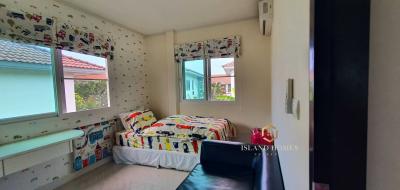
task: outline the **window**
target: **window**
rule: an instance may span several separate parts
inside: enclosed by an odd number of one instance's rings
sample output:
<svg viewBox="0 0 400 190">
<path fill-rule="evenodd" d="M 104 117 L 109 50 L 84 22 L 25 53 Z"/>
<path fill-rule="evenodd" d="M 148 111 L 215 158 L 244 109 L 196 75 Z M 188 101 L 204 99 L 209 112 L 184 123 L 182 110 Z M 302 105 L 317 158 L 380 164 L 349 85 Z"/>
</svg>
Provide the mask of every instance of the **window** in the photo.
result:
<svg viewBox="0 0 400 190">
<path fill-rule="evenodd" d="M 183 100 L 199 100 L 222 101 L 235 101 L 235 69 L 234 58 L 213 58 L 205 60 L 197 60 L 183 61 L 182 66 L 182 79 L 186 82 L 182 82 L 183 96 Z"/>
<path fill-rule="evenodd" d="M 62 50 L 60 55 L 61 55 L 62 71 L 62 92 L 64 97 L 62 102 L 63 106 L 63 111 L 66 113 L 109 107 L 109 94 L 107 64 L 107 59 L 99 57 Z"/>
<path fill-rule="evenodd" d="M 21 44 L 3 40 L 0 40 L 0 121 L 5 120 L 13 119 L 21 117 L 36 117 L 46 115 L 57 115 L 57 101 L 55 87 L 55 78 L 53 52 L 50 48 L 48 48 L 32 45 Z"/>
<path fill-rule="evenodd" d="M 182 68 L 183 76 L 183 80 L 185 81 L 183 87 L 183 95 L 184 99 L 189 100 L 204 100 L 205 98 L 205 65 L 203 60 L 193 60 L 189 61 L 184 61 L 183 64 L 183 70 Z"/>
<path fill-rule="evenodd" d="M 210 61 L 210 69 L 211 97 L 211 101 L 235 101 L 235 81 L 234 58 L 212 58 Z"/>
<path fill-rule="evenodd" d="M 60 113 L 68 113 L 108 107 L 110 106 L 108 80 L 107 59 L 73 52 L 32 45 L 17 43 L 5 40 L 0 40 L 0 123 L 40 118 L 43 117 L 56 116 Z"/>
</svg>

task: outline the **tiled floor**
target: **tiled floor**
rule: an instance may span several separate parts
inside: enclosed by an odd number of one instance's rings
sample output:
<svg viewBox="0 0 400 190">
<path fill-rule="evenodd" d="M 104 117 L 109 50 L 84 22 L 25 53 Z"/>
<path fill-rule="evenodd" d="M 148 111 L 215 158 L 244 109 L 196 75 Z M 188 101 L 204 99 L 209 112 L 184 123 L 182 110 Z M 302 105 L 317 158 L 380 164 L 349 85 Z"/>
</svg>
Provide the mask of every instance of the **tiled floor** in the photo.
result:
<svg viewBox="0 0 400 190">
<path fill-rule="evenodd" d="M 173 190 L 183 181 L 188 174 L 188 172 L 179 171 L 170 169 L 159 169 L 152 167 L 133 165 L 118 165 L 111 162 L 104 165 L 66 184 L 57 190 L 130 190 Z"/>
</svg>

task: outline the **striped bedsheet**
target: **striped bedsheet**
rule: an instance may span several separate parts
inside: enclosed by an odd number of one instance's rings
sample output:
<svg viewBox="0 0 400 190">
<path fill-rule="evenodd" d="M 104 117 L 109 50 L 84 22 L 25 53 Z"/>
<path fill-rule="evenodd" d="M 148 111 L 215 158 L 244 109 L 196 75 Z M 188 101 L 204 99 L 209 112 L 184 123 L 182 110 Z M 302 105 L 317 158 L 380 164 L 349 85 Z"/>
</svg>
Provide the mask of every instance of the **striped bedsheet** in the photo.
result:
<svg viewBox="0 0 400 190">
<path fill-rule="evenodd" d="M 132 130 L 123 131 L 116 134 L 117 144 L 121 146 L 127 146 L 137 148 L 162 150 L 183 152 L 186 153 L 198 153 L 200 149 L 201 141 L 205 139 L 218 140 L 229 140 L 236 135 L 234 126 L 226 119 L 220 119 L 208 117 L 191 116 L 181 115 L 174 115 L 158 121 L 150 126 L 142 129 L 139 133 Z"/>
</svg>

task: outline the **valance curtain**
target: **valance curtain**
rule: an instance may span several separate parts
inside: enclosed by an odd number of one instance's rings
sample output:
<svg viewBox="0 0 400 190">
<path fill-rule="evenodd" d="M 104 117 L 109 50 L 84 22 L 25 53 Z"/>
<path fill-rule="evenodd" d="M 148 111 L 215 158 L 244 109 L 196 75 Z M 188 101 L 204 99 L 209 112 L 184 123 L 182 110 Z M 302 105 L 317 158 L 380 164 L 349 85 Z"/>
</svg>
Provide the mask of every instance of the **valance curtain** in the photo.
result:
<svg viewBox="0 0 400 190">
<path fill-rule="evenodd" d="M 71 25 L 66 23 L 57 24 L 56 33 L 57 45 L 56 43 L 58 49 L 62 49 L 86 54 L 90 54 L 101 57 L 110 57 L 110 59 L 113 59 L 113 54 L 114 48 L 111 43 L 112 43 L 110 38 L 97 34 L 91 32 L 87 32 L 80 28 Z"/>
<path fill-rule="evenodd" d="M 222 58 L 227 57 L 234 57 L 239 58 L 240 52 L 240 36 L 232 36 L 220 39 L 213 39 L 200 42 L 197 42 L 181 44 L 175 46 L 175 59 L 176 63 L 180 63 L 184 60 L 190 60 L 208 58 L 214 58 L 218 57 Z"/>
<path fill-rule="evenodd" d="M 175 60 L 178 64 L 179 63 L 184 60 L 192 60 L 199 59 L 204 57 L 204 46 L 203 42 L 194 42 L 192 43 L 181 44 L 176 46 L 175 47 Z"/>
<path fill-rule="evenodd" d="M 35 14 L 12 11 L 0 8 L 0 38 L 4 38 L 16 42 L 26 43 L 51 47 L 82 53 L 113 59 L 114 58 L 113 53 L 114 49 L 111 38 L 101 35 L 81 30 L 80 28 L 63 22 L 61 20 L 57 20 L 51 17 Z"/>
<path fill-rule="evenodd" d="M 54 19 L 50 17 L 41 16 L 36 14 L 32 14 L 16 12 L 7 10 L 3 8 L 0 8 L 0 36 L 9 40 L 17 42 L 29 43 L 32 44 L 50 46 L 55 42 L 55 35 L 54 37 L 55 28 Z"/>
<path fill-rule="evenodd" d="M 221 39 L 216 39 L 208 40 L 204 42 L 205 46 L 205 56 L 208 58 L 214 58 L 218 57 L 222 58 L 227 57 L 234 57 L 239 58 L 240 42 L 240 40 L 239 36 L 231 36 L 233 37 L 228 37 Z"/>
</svg>

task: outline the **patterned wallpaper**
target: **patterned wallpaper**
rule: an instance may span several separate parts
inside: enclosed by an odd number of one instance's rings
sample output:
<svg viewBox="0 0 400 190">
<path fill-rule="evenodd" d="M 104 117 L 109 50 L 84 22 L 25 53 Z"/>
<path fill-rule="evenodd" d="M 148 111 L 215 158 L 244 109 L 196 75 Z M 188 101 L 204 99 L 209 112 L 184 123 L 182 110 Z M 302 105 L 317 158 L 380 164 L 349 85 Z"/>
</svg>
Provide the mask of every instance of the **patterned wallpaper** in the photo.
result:
<svg viewBox="0 0 400 190">
<path fill-rule="evenodd" d="M 0 189 L 9 190 L 16 189 L 20 190 L 24 190 L 37 189 L 37 188 L 50 183 L 61 178 L 61 177 L 65 176 L 74 172 L 72 155 L 68 154 L 52 160 L 15 173 L 4 177 L 0 178 Z"/>
<path fill-rule="evenodd" d="M 145 87 L 146 75 L 144 72 L 144 56 L 143 35 L 77 10 L 52 0 L 2 0 L 0 3 L 0 8 L 6 7 L 11 10 L 35 13 L 41 15 L 53 16 L 68 22 L 85 30 L 107 35 L 111 37 L 115 43 L 115 51 L 114 60 L 109 62 L 110 78 L 110 94 L 111 108 L 104 110 L 98 110 L 67 114 L 60 117 L 49 118 L 32 121 L 0 125 L 0 144 L 8 143 L 50 133 L 105 121 L 113 118 L 120 113 L 146 106 L 148 106 L 148 96 Z M 13 185 L 17 185 L 18 189 L 33 189 L 66 175 L 72 172 L 72 166 L 71 155 L 65 155 L 65 156 L 6 177 L 0 178 L 0 189 L 7 189 Z"/>
</svg>

